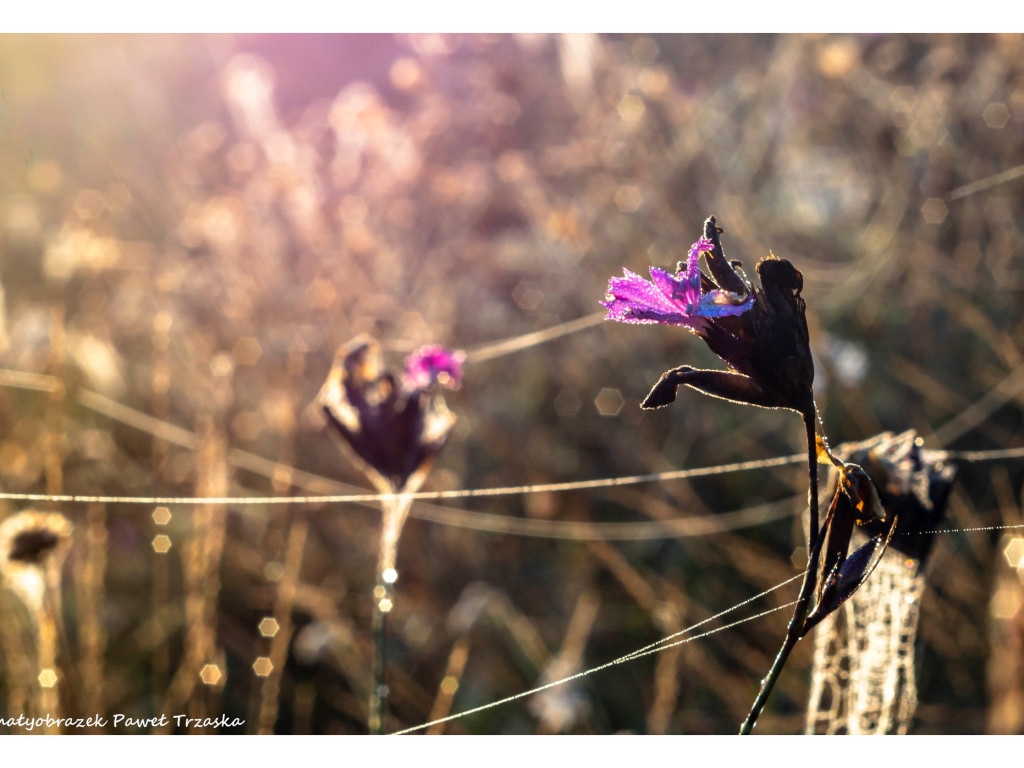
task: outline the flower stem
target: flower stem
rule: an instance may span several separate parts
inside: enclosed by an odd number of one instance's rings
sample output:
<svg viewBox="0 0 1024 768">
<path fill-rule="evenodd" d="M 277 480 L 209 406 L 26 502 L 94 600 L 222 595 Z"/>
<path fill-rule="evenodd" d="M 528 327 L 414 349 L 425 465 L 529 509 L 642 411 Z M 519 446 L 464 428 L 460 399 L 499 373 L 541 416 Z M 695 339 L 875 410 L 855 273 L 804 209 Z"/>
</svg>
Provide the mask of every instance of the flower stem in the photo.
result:
<svg viewBox="0 0 1024 768">
<path fill-rule="evenodd" d="M 803 412 L 808 447 L 809 511 L 809 548 L 808 563 L 793 616 L 788 625 L 786 637 L 768 673 L 762 681 L 761 687 L 748 715 L 740 729 L 740 735 L 750 734 L 790 654 L 802 635 L 804 625 L 817 582 L 817 564 L 825 537 L 819 535 L 817 451 L 815 412 L 813 406 Z"/>
<path fill-rule="evenodd" d="M 374 603 L 372 621 L 373 650 L 372 683 L 369 700 L 369 716 L 368 727 L 371 735 L 378 735 L 382 733 L 385 708 L 388 691 L 385 680 L 386 660 L 385 654 L 386 612 L 381 608 L 385 601 L 389 609 L 391 604 L 391 589 L 379 573 L 374 592 Z"/>
</svg>

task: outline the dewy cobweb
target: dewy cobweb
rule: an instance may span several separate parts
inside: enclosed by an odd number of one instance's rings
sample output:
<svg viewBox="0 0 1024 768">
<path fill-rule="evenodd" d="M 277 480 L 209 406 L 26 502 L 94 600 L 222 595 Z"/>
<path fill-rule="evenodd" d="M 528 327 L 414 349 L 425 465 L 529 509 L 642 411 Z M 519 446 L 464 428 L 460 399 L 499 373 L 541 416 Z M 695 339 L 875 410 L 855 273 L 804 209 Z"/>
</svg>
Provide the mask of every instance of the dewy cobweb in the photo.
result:
<svg viewBox="0 0 1024 768">
<path fill-rule="evenodd" d="M 922 450 L 920 440 L 913 431 L 896 436 L 887 433 L 850 448 L 851 460 L 863 464 L 878 489 L 885 512 L 900 517 L 895 538 L 870 577 L 844 605 L 821 623 L 816 636 L 806 732 L 810 734 L 904 734 L 909 730 L 917 704 L 915 650 L 921 600 L 925 585 L 924 567 L 931 545 L 933 532 L 941 518 L 955 475 L 953 468 L 940 463 L 937 452 Z"/>
</svg>

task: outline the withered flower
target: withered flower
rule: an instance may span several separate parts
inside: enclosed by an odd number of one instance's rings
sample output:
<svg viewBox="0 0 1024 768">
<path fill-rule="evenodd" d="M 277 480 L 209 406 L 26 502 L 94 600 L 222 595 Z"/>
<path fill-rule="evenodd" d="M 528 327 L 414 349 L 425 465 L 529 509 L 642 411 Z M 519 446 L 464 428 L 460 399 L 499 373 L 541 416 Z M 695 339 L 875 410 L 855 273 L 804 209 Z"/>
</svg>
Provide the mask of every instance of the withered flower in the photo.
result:
<svg viewBox="0 0 1024 768">
<path fill-rule="evenodd" d="M 434 460 L 446 441 L 455 420 L 434 384 L 458 386 L 461 372 L 459 355 L 437 347 L 430 347 L 410 356 L 402 383 L 391 372 L 383 370 L 379 343 L 363 334 L 339 348 L 332 368 L 317 400 L 326 416 L 376 488 L 382 493 L 414 492 L 421 484 Z"/>
<path fill-rule="evenodd" d="M 654 322 L 683 325 L 696 334 L 730 367 L 728 371 L 702 370 L 683 365 L 665 372 L 642 403 L 644 409 L 658 408 L 674 402 L 679 385 L 685 385 L 715 397 L 767 408 L 787 408 L 803 414 L 813 412 L 813 364 L 810 351 L 804 301 L 800 295 L 803 285 L 802 275 L 789 261 L 771 256 L 757 263 L 760 289 L 747 282 L 738 263 L 725 259 L 715 218 L 711 216 L 704 222 L 704 236 L 693 245 L 685 274 L 680 263 L 674 283 L 686 286 L 685 290 L 668 285 L 665 272 L 652 267 L 651 274 L 664 299 L 660 299 L 650 291 L 640 292 L 639 277 L 627 272 L 627 278 L 612 278 L 604 305 L 609 311 L 607 318 L 623 322 Z M 682 311 L 658 316 L 651 311 L 655 302 L 667 309 L 668 303 L 683 304 Z M 704 254 L 711 276 L 699 272 L 698 255 Z"/>
<path fill-rule="evenodd" d="M 61 514 L 27 510 L 12 515 L 0 522 L 0 571 L 6 584 L 33 613 L 43 609 L 47 587 L 55 589 L 59 584 L 60 569 L 71 545 L 72 524 Z"/>
<path fill-rule="evenodd" d="M 936 538 L 930 534 L 940 526 L 956 475 L 956 467 L 943 462 L 943 452 L 924 449 L 922 440 L 913 429 L 898 435 L 888 432 L 863 443 L 848 446 L 846 452 L 852 461 L 862 465 L 877 489 L 881 505 L 887 514 L 899 518 L 891 546 L 916 561 L 919 571 L 923 566 Z M 879 535 L 880 531 L 878 524 L 861 525 L 860 531 L 869 536 Z"/>
<path fill-rule="evenodd" d="M 394 607 L 393 586 L 399 575 L 395 568 L 399 538 L 412 503 L 412 494 L 420 487 L 455 423 L 455 417 L 448 409 L 437 385 L 456 388 L 460 385 L 462 354 L 436 346 L 424 347 L 408 357 L 401 379 L 383 369 L 379 344 L 368 336 L 359 336 L 337 350 L 333 366 L 316 401 L 343 442 L 380 494 L 387 494 L 381 501 L 383 516 L 379 547 L 373 615 L 373 686 L 370 693 L 368 726 L 371 733 L 382 732 L 388 687 L 385 683 L 385 617 Z"/>
<path fill-rule="evenodd" d="M 804 423 L 808 450 L 809 551 L 808 566 L 785 640 L 740 731 L 749 734 L 795 644 L 814 625 L 852 595 L 872 572 L 894 532 L 895 515 L 887 519 L 868 475 L 859 466 L 845 464 L 829 454 L 826 443 L 817 436 L 817 416 L 813 392 L 814 369 L 809 342 L 802 274 L 787 260 L 770 255 L 756 265 L 760 288 L 748 282 L 739 263 L 727 260 L 720 242 L 721 229 L 713 216 L 705 220 L 703 236 L 691 248 L 686 268 L 680 263 L 675 277 L 652 266 L 650 283 L 627 270 L 624 278 L 611 278 L 603 305 L 608 311 L 606 318 L 620 322 L 680 325 L 699 336 L 728 366 L 728 370 L 701 370 L 685 365 L 664 372 L 640 406 L 646 409 L 660 408 L 674 401 L 681 384 L 712 396 L 757 407 L 787 409 L 800 413 Z M 841 480 L 827 515 L 824 534 L 819 531 L 817 466 L 820 446 L 840 471 Z M 885 533 L 848 555 L 854 527 L 874 525 Z M 710 276 L 699 270 L 699 256 L 704 255 Z"/>
</svg>

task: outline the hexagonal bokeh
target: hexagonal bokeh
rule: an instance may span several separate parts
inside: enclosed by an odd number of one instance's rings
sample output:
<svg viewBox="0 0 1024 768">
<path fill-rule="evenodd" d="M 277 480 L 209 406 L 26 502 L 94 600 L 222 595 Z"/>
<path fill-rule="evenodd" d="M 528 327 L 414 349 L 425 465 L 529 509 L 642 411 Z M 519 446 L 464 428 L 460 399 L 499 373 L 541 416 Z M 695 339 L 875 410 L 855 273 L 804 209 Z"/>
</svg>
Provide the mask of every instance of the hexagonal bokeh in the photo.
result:
<svg viewBox="0 0 1024 768">
<path fill-rule="evenodd" d="M 258 626 L 259 631 L 262 636 L 270 638 L 275 637 L 280 628 L 279 623 L 273 617 L 267 617 L 262 619 Z"/>
<path fill-rule="evenodd" d="M 529 282 L 521 281 L 516 286 L 512 294 L 513 299 L 520 308 L 527 311 L 536 309 L 544 297 L 543 291 Z"/>
<path fill-rule="evenodd" d="M 633 94 L 626 94 L 620 101 L 617 106 L 617 110 L 621 118 L 628 122 L 635 122 L 641 119 L 646 109 L 644 103 L 641 98 Z"/>
<path fill-rule="evenodd" d="M 624 399 L 620 391 L 616 388 L 603 388 L 594 400 L 594 404 L 601 416 L 613 417 L 618 415 L 624 405 Z"/>
<path fill-rule="evenodd" d="M 168 508 L 164 506 L 157 506 L 152 513 L 152 518 L 155 524 L 160 526 L 167 525 L 172 518 L 172 514 Z"/>
<path fill-rule="evenodd" d="M 260 677 L 267 677 L 273 670 L 273 663 L 268 657 L 262 656 L 256 659 L 253 664 L 252 667 L 255 674 Z"/>
<path fill-rule="evenodd" d="M 215 664 L 206 664 L 201 670 L 199 674 L 200 678 L 205 685 L 216 685 L 222 680 L 223 674 L 219 666 Z"/>
<path fill-rule="evenodd" d="M 164 534 L 158 534 L 152 541 L 153 550 L 157 553 L 162 554 L 168 552 L 172 545 L 170 537 Z"/>
<path fill-rule="evenodd" d="M 576 415 L 579 411 L 582 405 L 580 398 L 576 391 L 568 388 L 563 388 L 556 396 L 553 402 L 554 407 L 559 417 L 566 418 L 570 418 Z"/>
<path fill-rule="evenodd" d="M 992 102 L 987 105 L 982 114 L 983 119 L 988 127 L 998 129 L 1003 129 L 1010 119 L 1010 112 L 1005 104 L 997 102 Z"/>
<path fill-rule="evenodd" d="M 948 208 L 945 202 L 938 198 L 928 198 L 922 206 L 921 211 L 922 215 L 927 222 L 933 224 L 939 224 L 943 222 L 948 214 Z"/>
<path fill-rule="evenodd" d="M 52 688 L 57 682 L 58 677 L 55 671 L 49 668 L 45 668 L 40 671 L 38 675 L 38 681 L 43 688 Z"/>
<path fill-rule="evenodd" d="M 997 619 L 1013 619 L 1021 609 L 1022 599 L 1020 588 L 1004 584 L 995 591 L 989 603 L 990 614 Z"/>
<path fill-rule="evenodd" d="M 614 198 L 616 206 L 619 210 L 625 213 L 632 213 L 638 210 L 643 201 L 643 195 L 636 186 L 627 185 L 619 187 Z"/>
<path fill-rule="evenodd" d="M 1009 540 L 1003 551 L 1003 553 L 1009 565 L 1013 568 L 1021 568 L 1024 564 L 1024 537 L 1015 537 Z"/>
<path fill-rule="evenodd" d="M 262 355 L 262 349 L 257 339 L 250 337 L 243 337 L 238 339 L 233 349 L 233 355 L 236 362 L 240 365 L 248 366 L 255 365 Z"/>
</svg>

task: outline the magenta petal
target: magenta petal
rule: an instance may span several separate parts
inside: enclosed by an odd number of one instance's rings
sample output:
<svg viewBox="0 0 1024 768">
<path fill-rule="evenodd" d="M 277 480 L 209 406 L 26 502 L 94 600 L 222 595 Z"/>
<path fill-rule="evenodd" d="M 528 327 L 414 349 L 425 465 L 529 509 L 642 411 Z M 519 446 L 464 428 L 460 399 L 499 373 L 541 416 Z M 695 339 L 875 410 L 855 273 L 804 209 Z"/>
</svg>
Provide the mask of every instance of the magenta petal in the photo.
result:
<svg viewBox="0 0 1024 768">
<path fill-rule="evenodd" d="M 688 315 L 691 307 L 699 300 L 699 287 L 695 294 L 690 288 L 686 280 L 656 267 L 651 267 L 650 272 L 653 283 L 666 298 L 672 306 L 674 311 Z"/>
<path fill-rule="evenodd" d="M 700 251 L 712 249 L 710 242 L 702 238 L 691 248 L 686 271 L 675 275 L 656 267 L 650 267 L 650 281 L 624 268 L 622 277 L 610 278 L 605 299 L 601 304 L 607 311 L 606 319 L 627 323 L 682 325 L 698 332 L 706 326 L 708 318 L 740 314 L 752 305 L 753 297 L 745 298 L 722 291 L 713 291 L 707 294 L 701 293 L 701 274 L 698 263 Z"/>
<path fill-rule="evenodd" d="M 702 236 L 692 245 L 689 251 L 689 255 L 691 259 L 699 257 L 701 253 L 713 251 L 714 246 L 711 240 Z"/>
<path fill-rule="evenodd" d="M 461 352 L 454 352 L 444 347 L 436 345 L 426 345 L 407 357 L 405 363 L 405 381 L 408 389 L 421 389 L 437 382 L 454 389 L 459 387 L 462 377 L 462 360 L 464 356 Z"/>
<path fill-rule="evenodd" d="M 668 297 L 672 294 L 667 295 L 661 291 L 651 282 L 636 274 L 624 269 L 625 278 L 610 278 L 608 293 L 615 299 L 627 301 L 648 309 L 658 309 L 665 312 L 676 312 L 677 308 Z"/>
</svg>

